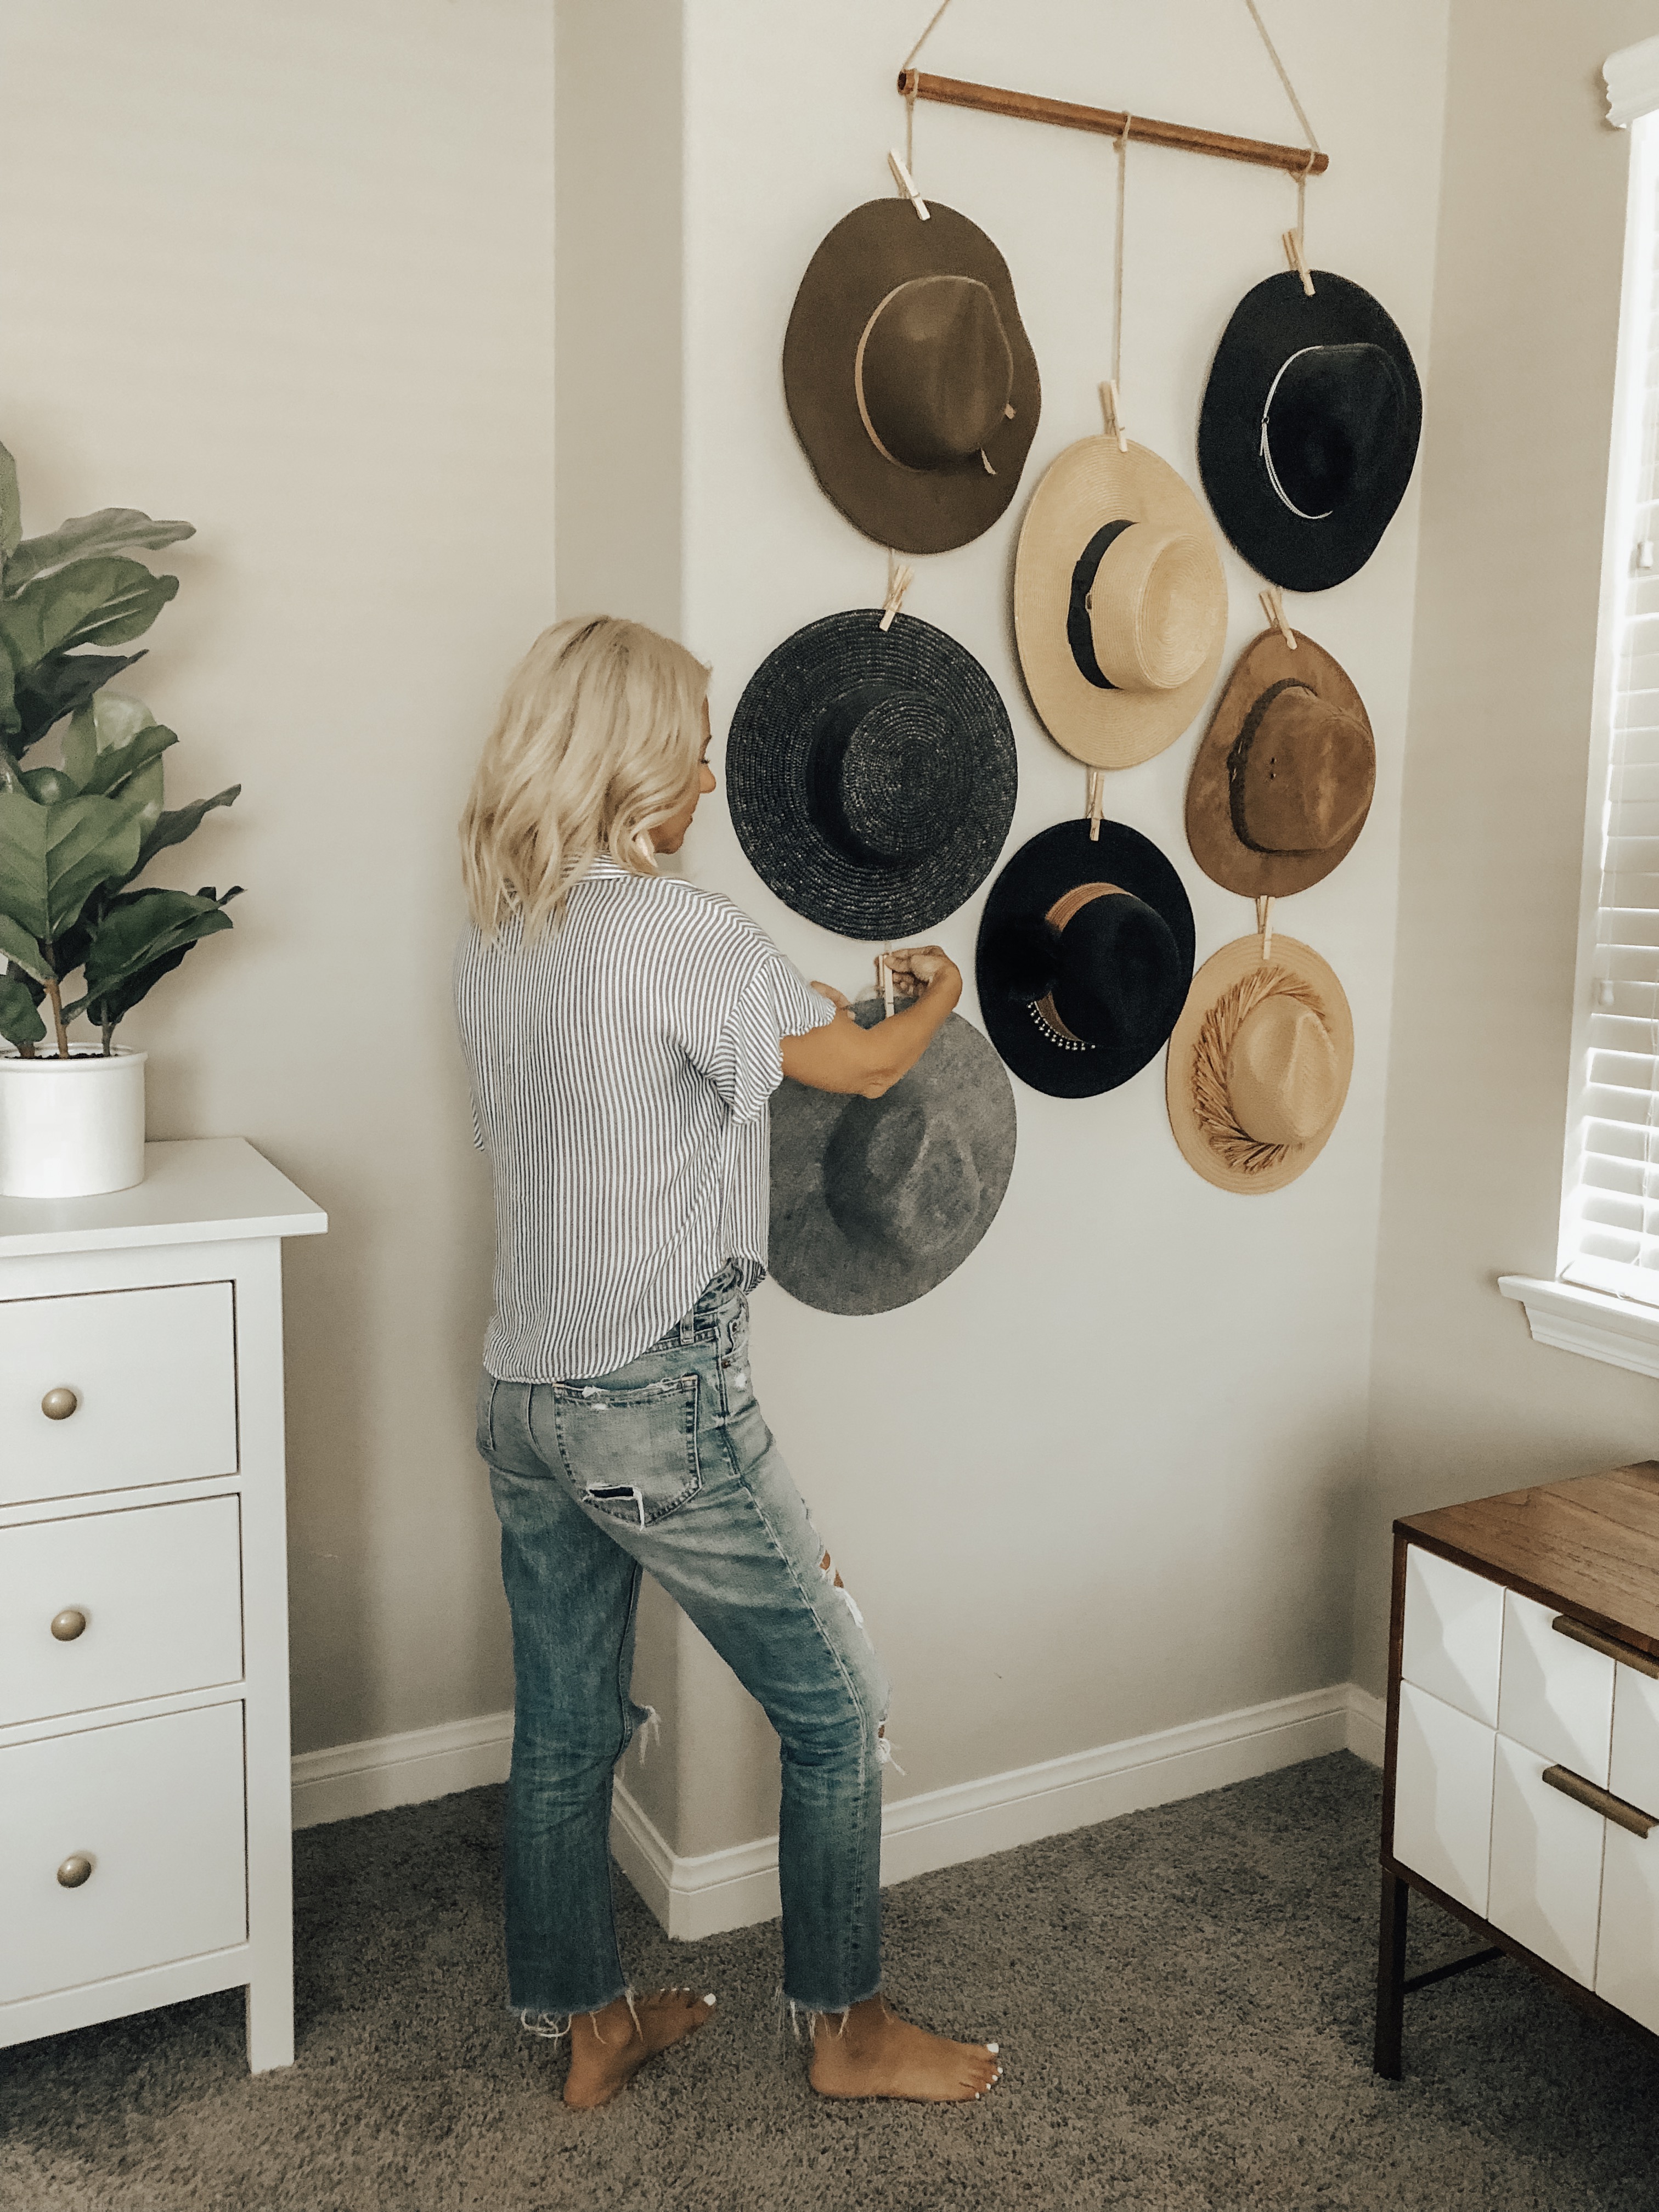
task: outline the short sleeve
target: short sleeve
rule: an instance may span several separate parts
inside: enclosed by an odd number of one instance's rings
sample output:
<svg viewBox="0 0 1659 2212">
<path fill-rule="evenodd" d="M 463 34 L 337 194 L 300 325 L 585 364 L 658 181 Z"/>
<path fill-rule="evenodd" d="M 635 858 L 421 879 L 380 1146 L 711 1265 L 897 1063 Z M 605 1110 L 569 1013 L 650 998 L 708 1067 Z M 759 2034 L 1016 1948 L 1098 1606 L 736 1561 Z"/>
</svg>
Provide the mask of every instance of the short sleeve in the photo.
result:
<svg viewBox="0 0 1659 2212">
<path fill-rule="evenodd" d="M 780 953 L 770 950 L 734 1003 L 706 1072 L 738 1121 L 750 1121 L 759 1115 L 782 1080 L 781 1040 L 805 1034 L 831 1023 L 837 1011 L 833 1002 L 812 988 Z"/>
</svg>

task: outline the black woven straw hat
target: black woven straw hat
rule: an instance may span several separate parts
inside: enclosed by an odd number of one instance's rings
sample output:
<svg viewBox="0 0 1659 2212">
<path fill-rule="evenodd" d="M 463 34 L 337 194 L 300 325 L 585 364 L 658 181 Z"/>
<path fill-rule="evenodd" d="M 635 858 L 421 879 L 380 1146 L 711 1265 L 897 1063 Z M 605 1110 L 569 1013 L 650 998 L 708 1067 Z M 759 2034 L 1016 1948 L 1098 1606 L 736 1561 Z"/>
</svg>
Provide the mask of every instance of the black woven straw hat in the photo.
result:
<svg viewBox="0 0 1659 2212">
<path fill-rule="evenodd" d="M 772 1105 L 769 1270 L 784 1288 L 807 1305 L 837 1314 L 873 1314 L 908 1304 L 938 1285 L 969 1256 L 988 1231 L 1006 1193 L 1016 1148 L 1016 1115 L 1012 1087 L 997 1055 L 977 1029 L 952 1014 L 915 1067 L 878 1100 L 830 1094 L 785 1080 Z M 854 1010 L 866 1029 L 884 1018 L 881 1002 L 872 1000 Z"/>
<path fill-rule="evenodd" d="M 936 627 L 900 614 L 884 633 L 879 609 L 839 612 L 805 627 L 777 647 L 749 681 L 732 718 L 726 756 L 727 800 L 739 840 L 758 874 L 793 909 L 836 933 L 866 940 L 892 939 L 931 928 L 968 899 L 994 864 L 1007 835 L 1017 794 L 1016 744 L 997 687 L 971 653 Z"/>
<path fill-rule="evenodd" d="M 1370 556 L 1402 498 L 1413 468 L 1421 428 L 1421 388 L 1406 341 L 1382 305 L 1361 286 L 1319 269 L 1311 298 L 1289 271 L 1255 286 L 1237 306 L 1217 349 L 1200 414 L 1198 454 L 1203 483 L 1221 527 L 1246 561 L 1273 582 L 1303 592 L 1328 588 L 1356 573 Z"/>
<path fill-rule="evenodd" d="M 987 1032 L 1007 1066 L 1031 1087 L 1060 1097 L 1091 1097 L 1121 1085 L 1143 1068 L 1164 1044 L 1182 1008 L 1194 970 L 1194 929 L 1189 902 L 1174 866 L 1153 842 L 1127 825 L 1103 821 L 1094 842 L 1085 820 L 1061 822 L 1033 838 L 1007 864 L 990 891 L 979 934 L 975 973 Z"/>
</svg>

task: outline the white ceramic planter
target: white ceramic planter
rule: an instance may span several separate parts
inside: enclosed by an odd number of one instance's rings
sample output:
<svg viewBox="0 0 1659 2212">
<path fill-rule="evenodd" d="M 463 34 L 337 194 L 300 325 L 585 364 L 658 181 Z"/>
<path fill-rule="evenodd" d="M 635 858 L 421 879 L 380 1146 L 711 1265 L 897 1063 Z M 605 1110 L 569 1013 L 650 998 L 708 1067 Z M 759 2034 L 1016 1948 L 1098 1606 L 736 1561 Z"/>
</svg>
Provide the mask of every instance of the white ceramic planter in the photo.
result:
<svg viewBox="0 0 1659 2212">
<path fill-rule="evenodd" d="M 121 1049 L 106 1059 L 95 1046 L 75 1047 L 68 1061 L 44 1053 L 27 1060 L 10 1051 L 0 1051 L 0 1195 L 36 1198 L 87 1196 L 126 1188 L 144 1180 L 145 1097 L 143 1052 Z"/>
</svg>

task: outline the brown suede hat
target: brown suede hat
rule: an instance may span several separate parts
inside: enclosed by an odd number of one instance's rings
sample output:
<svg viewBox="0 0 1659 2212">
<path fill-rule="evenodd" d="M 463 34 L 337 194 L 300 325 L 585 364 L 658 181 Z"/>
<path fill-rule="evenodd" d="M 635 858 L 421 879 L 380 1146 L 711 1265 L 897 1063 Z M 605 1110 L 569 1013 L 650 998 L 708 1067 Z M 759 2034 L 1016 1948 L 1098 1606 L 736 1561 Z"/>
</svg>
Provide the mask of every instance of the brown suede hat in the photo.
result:
<svg viewBox="0 0 1659 2212">
<path fill-rule="evenodd" d="M 1263 632 L 1245 649 L 1226 684 L 1195 759 L 1188 789 L 1186 818 L 1190 848 L 1201 867 L 1219 885 L 1249 896 L 1286 896 L 1322 880 L 1350 851 L 1364 825 L 1374 792 L 1376 762 L 1371 728 L 1358 690 L 1335 659 L 1300 630 L 1293 650 L 1277 629 Z"/>
<path fill-rule="evenodd" d="M 792 420 L 823 489 L 860 531 L 896 550 L 925 554 L 951 550 L 979 536 L 1009 507 L 1037 426 L 1041 393 L 1036 362 L 1020 319 L 1008 268 L 991 240 L 965 216 L 933 200 L 925 222 L 908 198 L 868 202 L 843 218 L 821 242 L 803 277 L 789 320 L 782 354 L 785 392 Z"/>
</svg>

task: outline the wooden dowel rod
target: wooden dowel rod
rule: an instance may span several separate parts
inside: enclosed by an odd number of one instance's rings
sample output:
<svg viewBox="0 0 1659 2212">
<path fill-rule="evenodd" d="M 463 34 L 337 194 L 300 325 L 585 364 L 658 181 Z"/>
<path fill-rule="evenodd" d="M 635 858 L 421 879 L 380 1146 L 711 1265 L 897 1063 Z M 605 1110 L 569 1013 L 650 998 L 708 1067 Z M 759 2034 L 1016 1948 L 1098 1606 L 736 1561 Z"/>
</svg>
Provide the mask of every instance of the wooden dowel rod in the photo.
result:
<svg viewBox="0 0 1659 2212">
<path fill-rule="evenodd" d="M 911 70 L 900 73 L 897 88 L 908 97 L 1117 137 L 1121 135 L 1127 120 L 1132 123 L 1131 143 L 1156 144 L 1286 171 L 1293 174 L 1322 174 L 1329 167 L 1328 156 L 1304 148 L 1243 137 L 1125 112 L 1094 107 Z"/>
</svg>

